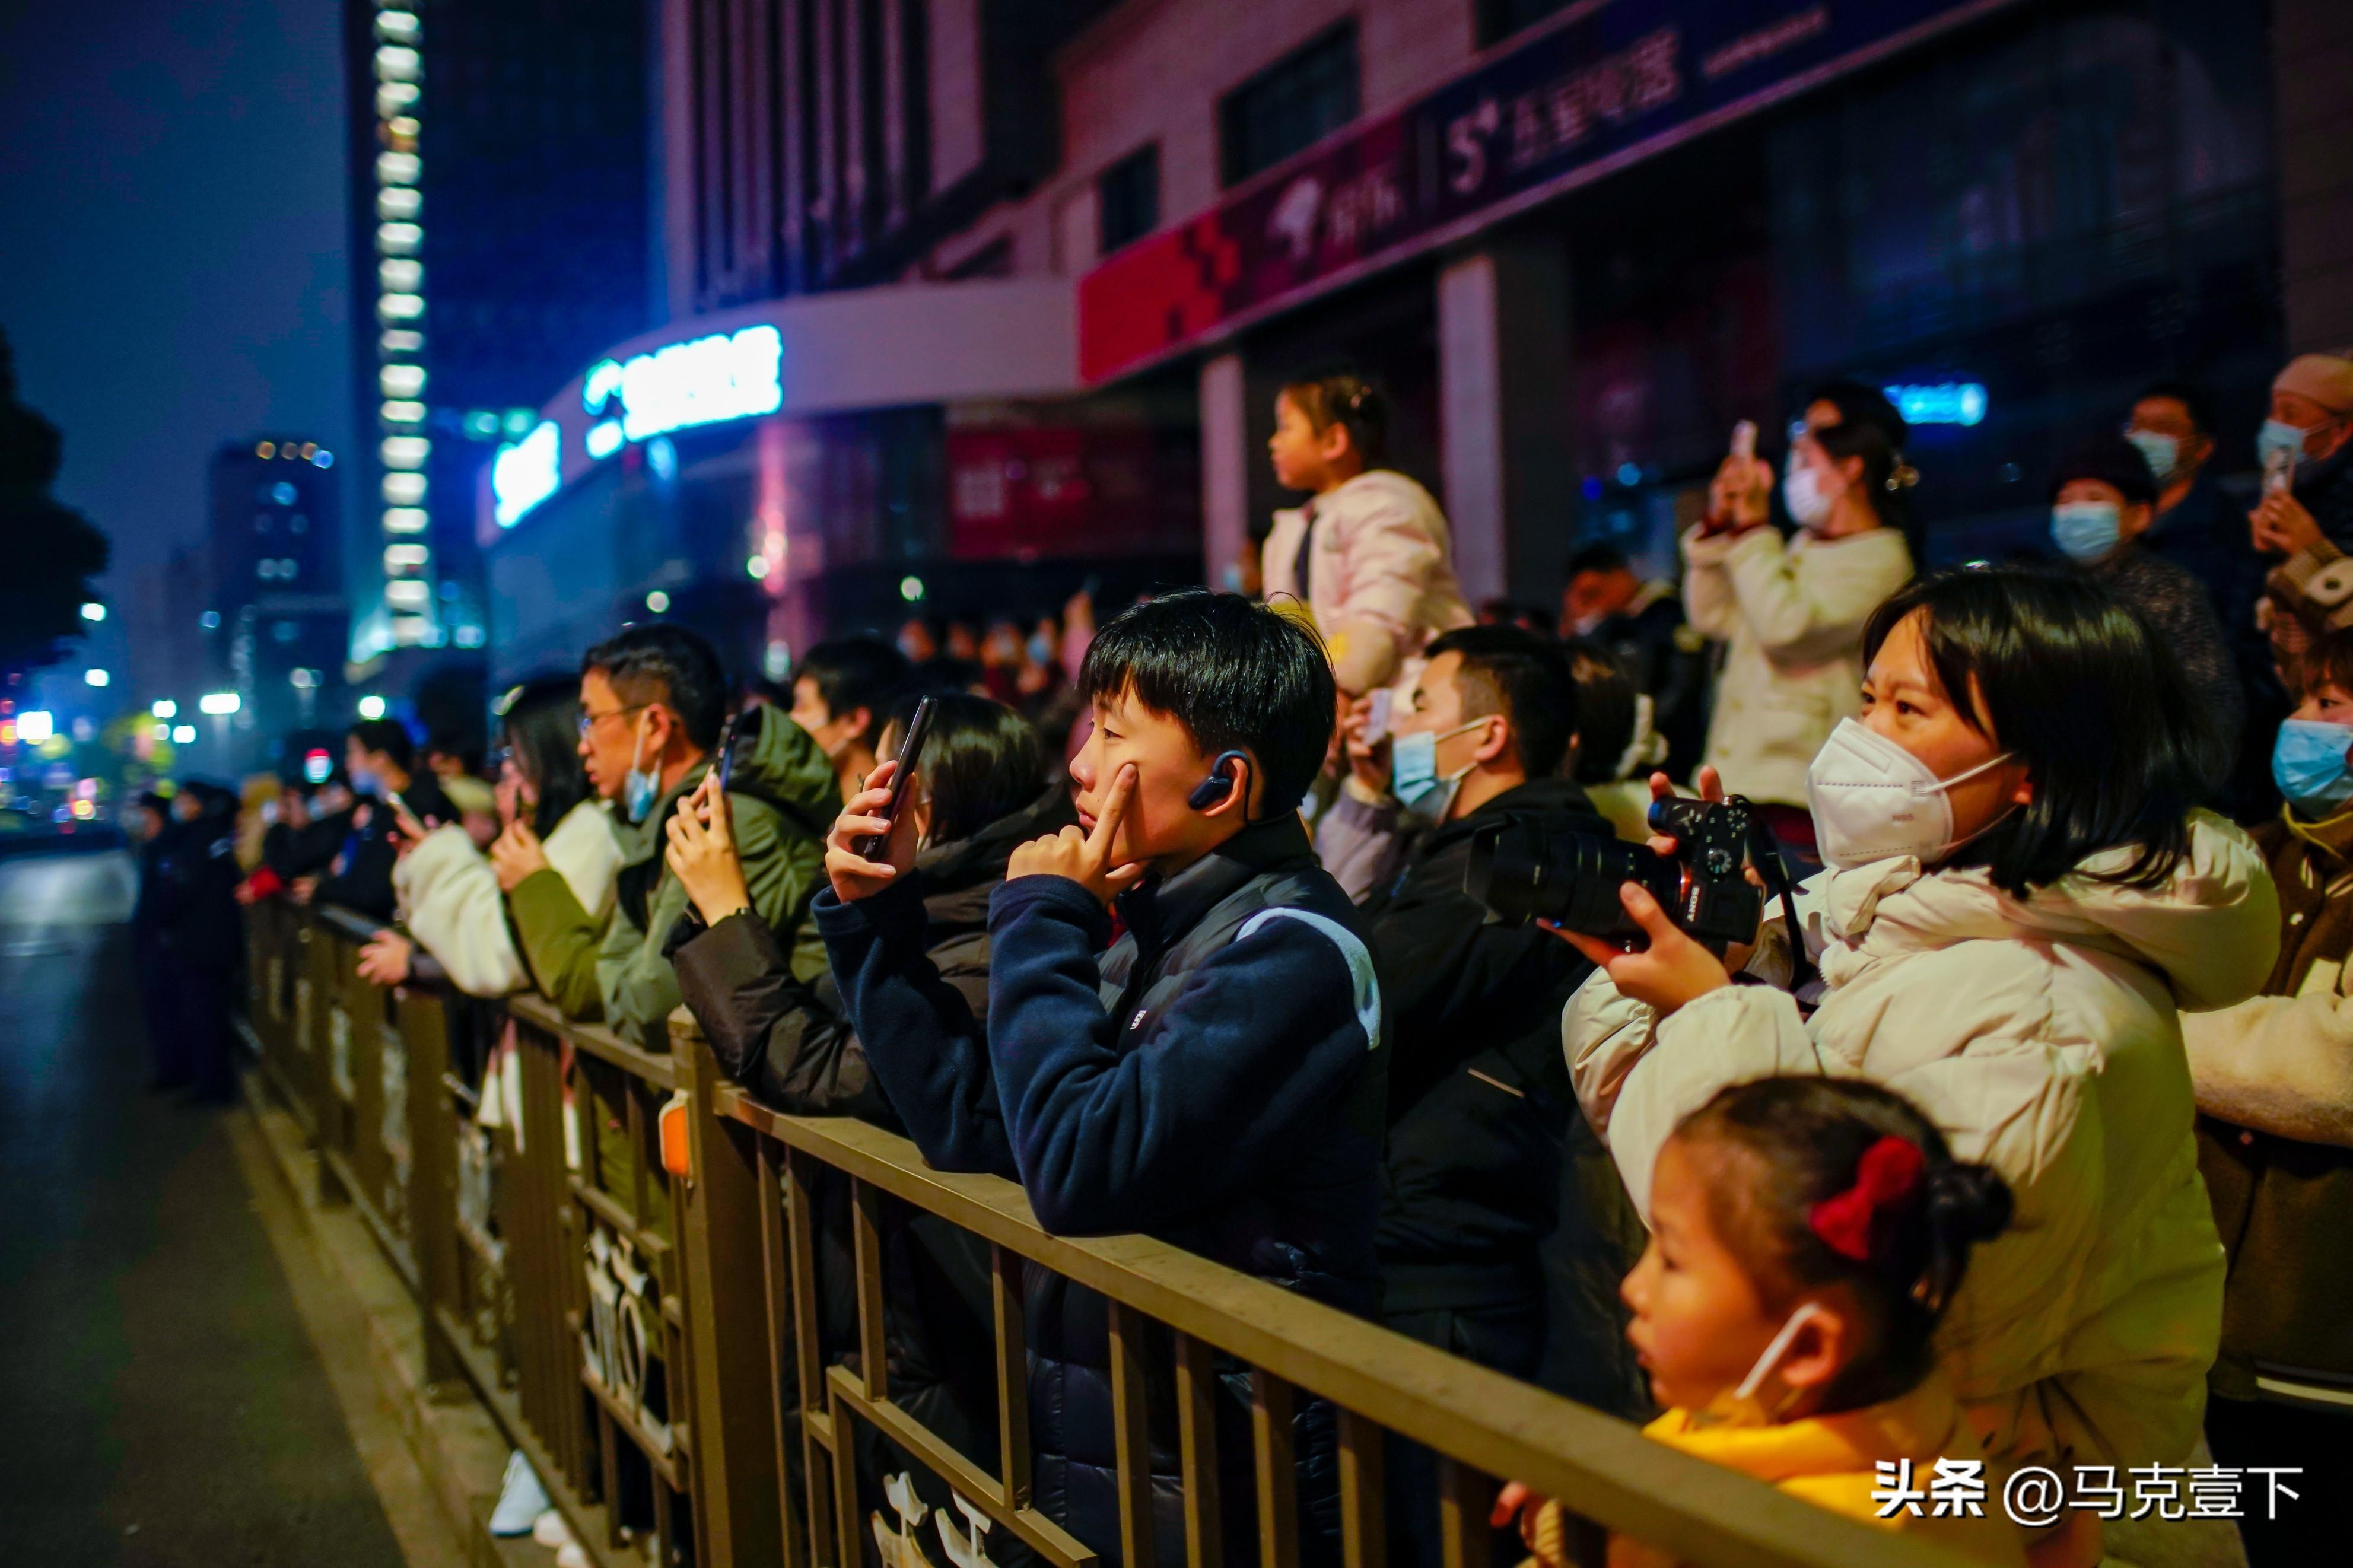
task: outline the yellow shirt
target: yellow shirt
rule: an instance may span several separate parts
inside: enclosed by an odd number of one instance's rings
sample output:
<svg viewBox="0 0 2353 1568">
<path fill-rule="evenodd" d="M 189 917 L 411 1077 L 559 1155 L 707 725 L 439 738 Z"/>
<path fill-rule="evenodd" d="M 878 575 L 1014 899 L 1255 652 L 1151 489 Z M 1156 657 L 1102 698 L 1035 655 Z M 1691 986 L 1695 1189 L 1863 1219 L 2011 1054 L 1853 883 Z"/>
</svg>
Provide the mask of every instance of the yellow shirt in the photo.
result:
<svg viewBox="0 0 2353 1568">
<path fill-rule="evenodd" d="M 1914 1533 L 1987 1563 L 2021 1568 L 2026 1562 L 2023 1534 L 2003 1514 L 1999 1478 L 1983 1466 L 1986 1452 L 1961 1416 L 1952 1388 L 1939 1372 L 1907 1394 L 1872 1407 L 1765 1426 L 1694 1426 L 1692 1411 L 1672 1408 L 1644 1428 L 1645 1436 L 1699 1458 L 1766 1481 L 1819 1506 L 1887 1529 Z M 1905 1507 L 1884 1518 L 1873 1490 L 1886 1490 L 1875 1467 L 1881 1462 L 1912 1461 L 1911 1489 L 1930 1494 L 1939 1459 L 1978 1462 L 1977 1473 L 1985 1482 L 1978 1517 L 1956 1508 L 1938 1517 L 1933 1497 L 1923 1498 L 1916 1516 Z"/>
</svg>

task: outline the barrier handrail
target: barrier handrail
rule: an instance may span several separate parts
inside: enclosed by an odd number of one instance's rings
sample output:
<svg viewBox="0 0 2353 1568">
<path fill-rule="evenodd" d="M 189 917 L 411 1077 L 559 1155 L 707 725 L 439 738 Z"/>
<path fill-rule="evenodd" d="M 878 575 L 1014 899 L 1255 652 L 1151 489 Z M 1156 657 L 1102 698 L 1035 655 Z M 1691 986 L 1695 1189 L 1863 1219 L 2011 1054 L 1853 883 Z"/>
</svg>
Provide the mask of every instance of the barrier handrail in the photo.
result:
<svg viewBox="0 0 2353 1568">
<path fill-rule="evenodd" d="M 1602 1524 L 1664 1550 L 1735 1568 L 1949 1568 L 1964 1560 L 1946 1550 L 1833 1515 L 1754 1479 L 1641 1437 L 1633 1425 L 1144 1234 L 1076 1237 L 1043 1230 L 1019 1185 L 994 1175 L 938 1172 L 907 1138 L 855 1119 L 792 1116 L 771 1110 L 737 1087 L 713 1094 L 720 1113 L 1317 1395 L 1495 1477 L 1522 1480 Z"/>
<path fill-rule="evenodd" d="M 511 1186 L 509 1392 L 450 1309 L 459 1265 L 453 1227 L 455 1123 L 439 1012 L 393 999 L 370 1026 L 420 1042 L 407 1117 L 416 1152 L 405 1189 L 417 1236 L 406 1281 L 424 1310 L 428 1353 L 448 1375 L 468 1377 L 534 1462 L 599 1563 L 625 1535 L 610 1502 L 616 1429 L 648 1456 L 656 1475 L 653 1529 L 668 1538 L 675 1493 L 706 1568 L 839 1567 L 864 1541 L 846 1421 L 877 1423 L 934 1466 L 955 1459 L 883 1391 L 882 1299 L 874 1204 L 896 1198 L 989 1244 L 996 1280 L 1004 1479 L 970 1467 L 938 1472 L 962 1492 L 988 1481 L 1001 1495 L 972 1499 L 1027 1539 L 1051 1536 L 1048 1561 L 1096 1561 L 1029 1506 L 1020 1401 L 1004 1380 L 1024 1356 L 1016 1258 L 1051 1270 L 1112 1302 L 1124 1533 L 1145 1527 L 1151 1479 L 1140 1472 L 1146 1394 L 1138 1363 L 1117 1349 L 1140 1319 L 1177 1335 L 1179 1357 L 1214 1350 L 1249 1365 L 1258 1407 L 1261 1542 L 1271 1563 L 1290 1563 L 1290 1489 L 1267 1483 L 1289 1466 L 1287 1438 L 1270 1450 L 1267 1426 L 1287 1429 L 1292 1389 L 1327 1400 L 1342 1413 L 1344 1497 L 1356 1465 L 1348 1568 L 1380 1568 L 1380 1432 L 1428 1447 L 1448 1461 L 1449 1568 L 1484 1534 L 1482 1477 L 1522 1480 L 1586 1521 L 1711 1568 L 1959 1568 L 1966 1559 L 1910 1534 L 1870 1527 L 1641 1436 L 1630 1424 L 1149 1236 L 1059 1237 L 1040 1227 L 1020 1186 L 999 1177 L 933 1170 L 909 1139 L 863 1121 L 780 1113 L 720 1076 L 707 1043 L 682 1011 L 672 1017 L 672 1052 L 649 1052 L 531 995 L 502 1004 L 528 1038 L 521 1113 L 534 1140 Z M 669 1375 L 668 1434 L 653 1442 L 602 1384 L 586 1379 L 607 1422 L 600 1495 L 590 1487 L 596 1443 L 581 1425 L 578 1335 L 587 1327 L 578 1258 L 596 1226 L 632 1239 L 661 1283 L 655 1331 Z M 666 1091 L 688 1089 L 695 1173 L 682 1181 L 638 1165 L 631 1198 L 597 1190 L 602 1157 L 579 1127 L 589 1164 L 567 1171 L 556 1120 L 573 1117 L 554 1050 L 557 1041 L 637 1080 L 627 1097 L 628 1132 L 638 1142 Z M 805 1173 L 826 1166 L 849 1181 L 861 1372 L 816 1363 Z M 339 1111 L 316 1037 L 336 985 L 293 1017 L 265 1018 L 264 1060 L 281 1096 L 315 1104 L 323 1184 L 351 1189 L 368 1170 L 334 1143 L 374 1135 L 370 1119 Z M 350 948 L 381 928 L 347 910 L 319 908 L 255 921 L 260 948 L 294 959 L 315 938 L 313 978 L 339 970 L 351 997 Z M 644 1229 L 649 1185 L 677 1208 L 659 1237 Z M 808 1498 L 786 1475 L 806 1442 Z M 1131 1563 L 1152 1561 L 1148 1534 L 1124 1542 Z M 1599 1535 L 1588 1532 L 1571 1555 L 1589 1564 Z M 301 964 L 269 963 L 256 973 L 295 973 Z"/>
</svg>

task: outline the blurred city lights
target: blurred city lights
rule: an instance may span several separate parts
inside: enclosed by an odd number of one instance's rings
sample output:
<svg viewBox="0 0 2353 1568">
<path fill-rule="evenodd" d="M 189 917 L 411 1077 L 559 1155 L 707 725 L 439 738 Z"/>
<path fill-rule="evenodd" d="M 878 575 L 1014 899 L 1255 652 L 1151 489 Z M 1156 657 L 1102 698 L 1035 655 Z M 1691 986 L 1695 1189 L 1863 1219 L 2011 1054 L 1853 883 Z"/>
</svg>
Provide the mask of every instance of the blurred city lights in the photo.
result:
<svg viewBox="0 0 2353 1568">
<path fill-rule="evenodd" d="M 95 688 L 105 688 L 111 683 L 111 674 L 106 668 L 92 667 L 85 670 L 84 679 L 87 685 Z"/>
<path fill-rule="evenodd" d="M 189 744 L 195 742 L 198 737 L 196 728 L 191 724 L 179 724 L 173 729 L 171 738 L 176 744 Z"/>
<path fill-rule="evenodd" d="M 765 554 L 754 554 L 746 559 L 745 569 L 747 574 L 755 581 L 764 579 L 768 575 L 769 563 Z"/>
<path fill-rule="evenodd" d="M 902 600 L 912 603 L 920 600 L 924 596 L 926 589 L 923 582 L 919 576 L 910 575 L 902 579 L 899 588 Z"/>
<path fill-rule="evenodd" d="M 658 589 L 649 593 L 646 596 L 645 603 L 648 610 L 658 615 L 667 612 L 670 607 L 670 600 L 667 593 Z"/>
<path fill-rule="evenodd" d="M 1883 387 L 1883 394 L 1908 423 L 1915 425 L 1955 425 L 1972 427 L 1984 421 L 1989 399 L 1985 386 L 1972 381 L 1916 384 L 1893 384 Z"/>
<path fill-rule="evenodd" d="M 355 710 L 361 718 L 366 720 L 378 720 L 384 718 L 386 709 L 385 699 L 381 695 L 366 694 L 358 699 Z"/>
<path fill-rule="evenodd" d="M 561 483 L 561 432 L 554 421 L 541 421 L 522 440 L 501 447 L 492 463 L 492 483 L 495 521 L 502 528 L 512 528 L 533 509 L 555 492 Z"/>
<path fill-rule="evenodd" d="M 54 734 L 54 716 L 47 710 L 33 710 L 21 712 L 16 716 L 16 726 L 17 741 L 21 743 L 37 745 L 47 742 Z"/>
<path fill-rule="evenodd" d="M 234 691 L 206 693 L 199 699 L 199 710 L 207 715 L 223 716 L 237 712 L 241 705 L 239 694 Z"/>
<path fill-rule="evenodd" d="M 770 414 L 781 406 L 782 336 L 776 327 L 762 323 L 728 334 L 712 334 L 632 357 L 624 364 L 607 359 L 592 367 L 583 384 L 584 408 L 592 416 L 604 414 L 608 400 L 619 398 L 628 439 L 636 441 L 689 426 Z"/>
<path fill-rule="evenodd" d="M 105 621 L 107 615 L 106 607 L 101 604 L 94 601 L 83 603 L 80 607 L 80 616 L 84 620 L 95 623 Z"/>
<path fill-rule="evenodd" d="M 168 720 L 177 717 L 177 706 L 175 700 L 167 698 L 158 700 L 152 704 L 151 711 L 153 717 L 160 720 Z"/>
<path fill-rule="evenodd" d="M 333 763 L 330 754 L 326 750 L 315 748 L 305 753 L 302 768 L 304 780 L 314 784 L 323 783 L 332 774 Z"/>
<path fill-rule="evenodd" d="M 205 631 L 217 629 L 222 622 L 218 611 L 208 610 L 200 615 L 200 625 Z"/>
</svg>

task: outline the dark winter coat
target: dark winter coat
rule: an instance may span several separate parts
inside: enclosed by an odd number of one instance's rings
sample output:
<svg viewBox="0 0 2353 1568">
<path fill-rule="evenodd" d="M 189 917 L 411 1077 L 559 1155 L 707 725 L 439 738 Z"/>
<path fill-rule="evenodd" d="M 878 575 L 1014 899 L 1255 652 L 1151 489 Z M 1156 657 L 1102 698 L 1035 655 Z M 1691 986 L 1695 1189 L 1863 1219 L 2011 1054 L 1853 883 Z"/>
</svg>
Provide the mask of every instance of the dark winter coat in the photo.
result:
<svg viewBox="0 0 2353 1568">
<path fill-rule="evenodd" d="M 848 1005 L 887 1093 L 927 1159 L 944 1169 L 988 1171 L 1021 1181 L 1042 1225 L 1060 1232 L 1147 1231 L 1264 1279 L 1363 1311 L 1373 1307 L 1383 1065 L 1383 1005 L 1356 910 L 1317 863 L 1295 816 L 1254 826 L 1176 876 L 1135 889 L 1119 900 L 1126 931 L 1112 943 L 1109 915 L 1075 882 L 1039 876 L 1004 884 L 991 899 L 992 976 L 986 1027 L 927 958 L 915 892 L 901 886 L 848 905 L 820 894 L 816 914 Z M 1106 1309 L 1101 1298 L 1038 1268 L 1027 1273 L 1034 1480 L 1039 1509 L 1112 1561 L 1119 1538 Z M 1302 1511 L 1312 1534 L 1329 1530 L 1335 1500 L 1328 1411 L 1310 1401 L 1301 1415 Z M 1182 1560 L 1181 1500 L 1172 1425 L 1152 1433 L 1156 1542 L 1163 1561 Z M 1219 1443 L 1227 1520 L 1248 1534 L 1250 1446 L 1238 1425 Z M 1173 1385 L 1152 1405 L 1173 1414 Z M 1221 1427 L 1240 1415 L 1235 1402 L 1222 1408 Z M 1147 1352 L 1156 1383 L 1166 1367 Z"/>
<path fill-rule="evenodd" d="M 1652 729 L 1668 742 L 1668 754 L 1661 765 L 1673 777 L 1683 778 L 1695 769 L 1705 740 L 1708 673 L 1708 640 L 1688 624 L 1680 597 L 1667 584 L 1651 584 L 1625 610 L 1604 618 L 1585 638 L 1609 651 L 1639 691 L 1652 699 Z"/>
<path fill-rule="evenodd" d="M 829 968 L 806 983 L 794 974 L 783 949 L 765 922 L 748 911 L 708 928 L 691 921 L 691 937 L 670 952 L 686 1003 L 702 1025 L 723 1069 L 773 1108 L 797 1114 L 847 1114 L 899 1131 L 904 1126 L 876 1082 Z M 918 857 L 915 869 L 926 925 L 929 957 L 943 981 L 959 990 L 976 1013 L 987 1008 L 988 979 L 987 904 L 1015 846 L 1076 821 L 1067 787 L 1057 783 L 1029 806 L 990 824 L 968 838 L 936 847 Z"/>
<path fill-rule="evenodd" d="M 356 807 L 349 822 L 347 835 L 334 858 L 332 870 L 319 882 L 312 903 L 340 907 L 386 923 L 395 918 L 397 901 L 391 876 L 397 858 L 395 813 L 380 799 L 366 800 L 366 820 L 362 823 Z M 456 822 L 459 816 L 430 774 L 420 771 L 412 777 L 402 797 L 410 813 L 424 826 Z"/>
</svg>

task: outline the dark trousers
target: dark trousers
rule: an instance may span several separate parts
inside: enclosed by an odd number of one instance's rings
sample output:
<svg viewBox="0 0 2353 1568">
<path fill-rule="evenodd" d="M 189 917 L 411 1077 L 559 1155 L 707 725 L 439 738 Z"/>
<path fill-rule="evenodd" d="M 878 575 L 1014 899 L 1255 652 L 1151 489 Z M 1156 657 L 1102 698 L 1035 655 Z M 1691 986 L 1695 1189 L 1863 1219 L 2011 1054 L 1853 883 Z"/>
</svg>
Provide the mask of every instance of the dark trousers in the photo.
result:
<svg viewBox="0 0 2353 1568">
<path fill-rule="evenodd" d="M 2227 1468 L 2301 1467 L 2303 1475 L 2283 1478 L 2284 1485 L 2299 1495 L 2277 1501 L 2277 1518 L 2270 1518 L 2269 1478 L 2248 1476 L 2242 1490 L 2240 1528 L 2252 1568 L 2295 1568 L 2345 1560 L 2353 1534 L 2353 1411 L 2344 1415 L 2285 1404 L 2209 1398 L 2205 1428 L 2217 1464 Z"/>
<path fill-rule="evenodd" d="M 180 1037 L 178 1047 L 187 1079 L 197 1097 L 224 1103 L 234 1097 L 230 1013 L 234 975 L 232 961 L 226 959 L 211 962 L 185 957 L 173 965 L 175 1017 Z"/>
<path fill-rule="evenodd" d="M 186 1043 L 179 1016 L 178 989 L 170 953 L 157 942 L 150 939 L 138 943 L 137 965 L 142 1009 L 145 1023 L 155 1088 L 171 1088 L 185 1085 L 189 1078 Z"/>
<path fill-rule="evenodd" d="M 1514 1376 L 1533 1382 L 1544 1353 L 1546 1332 L 1544 1301 L 1533 1294 L 1526 1300 L 1458 1310 L 1430 1310 L 1384 1314 L 1386 1324 L 1399 1333 Z M 1435 1568 L 1441 1562 L 1439 1506 L 1439 1458 L 1431 1449 L 1392 1435 L 1385 1447 L 1390 1568 Z M 1497 1564 L 1517 1563 L 1526 1553 L 1515 1528 L 1492 1532 L 1489 1560 Z"/>
</svg>

